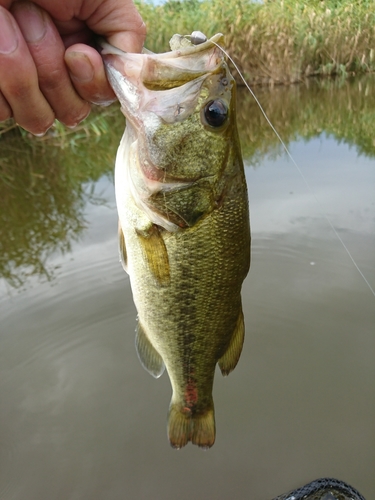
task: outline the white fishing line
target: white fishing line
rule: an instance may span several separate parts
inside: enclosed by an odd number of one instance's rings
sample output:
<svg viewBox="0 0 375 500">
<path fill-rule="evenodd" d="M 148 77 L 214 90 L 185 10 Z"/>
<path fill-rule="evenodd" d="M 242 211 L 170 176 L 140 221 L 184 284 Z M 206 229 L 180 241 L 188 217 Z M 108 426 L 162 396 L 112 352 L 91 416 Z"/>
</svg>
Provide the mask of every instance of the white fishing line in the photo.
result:
<svg viewBox="0 0 375 500">
<path fill-rule="evenodd" d="M 296 162 L 282 139 L 265 112 L 256 96 L 246 81 L 238 67 L 229 54 L 219 45 L 215 41 L 210 41 L 216 46 L 225 54 L 234 66 L 245 85 L 251 94 L 266 120 L 282 145 L 285 151 L 302 178 L 307 188 L 314 198 L 321 213 L 328 224 L 338 239 L 358 272 L 370 290 L 375 298 L 375 291 L 359 267 L 348 248 L 338 233 L 332 222 L 331 222 L 305 176 Z M 202 33 L 198 32 L 193 32 L 191 39 L 194 39 L 195 43 L 203 43 Z"/>
</svg>

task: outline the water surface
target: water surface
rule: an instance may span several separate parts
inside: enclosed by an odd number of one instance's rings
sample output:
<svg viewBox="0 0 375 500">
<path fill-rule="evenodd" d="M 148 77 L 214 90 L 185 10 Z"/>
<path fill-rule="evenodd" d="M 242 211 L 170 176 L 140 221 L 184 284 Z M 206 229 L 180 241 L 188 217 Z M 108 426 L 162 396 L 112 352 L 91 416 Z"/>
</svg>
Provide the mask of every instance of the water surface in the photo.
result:
<svg viewBox="0 0 375 500">
<path fill-rule="evenodd" d="M 252 224 L 252 267 L 242 290 L 247 334 L 243 354 L 235 371 L 225 379 L 217 372 L 214 391 L 218 441 L 207 453 L 190 445 L 177 453 L 169 447 L 166 435 L 166 418 L 171 392 L 167 375 L 156 381 L 141 368 L 134 347 L 135 312 L 128 279 L 117 260 L 117 220 L 111 171 L 122 124 L 121 116 L 112 123 L 112 133 L 97 141 L 92 138 L 64 150 L 48 145 L 26 148 L 18 143 L 0 143 L 2 156 L 1 195 L 0 374 L 0 499 L 8 500 L 52 498 L 58 500 L 183 499 L 198 498 L 266 500 L 321 476 L 333 476 L 351 483 L 369 500 L 375 497 L 375 299 L 332 229 L 332 224 L 371 286 L 375 289 L 375 119 L 375 79 L 258 90 L 260 98 L 299 166 L 301 173 L 282 152 L 251 100 L 242 95 L 239 117 L 245 155 Z"/>
</svg>

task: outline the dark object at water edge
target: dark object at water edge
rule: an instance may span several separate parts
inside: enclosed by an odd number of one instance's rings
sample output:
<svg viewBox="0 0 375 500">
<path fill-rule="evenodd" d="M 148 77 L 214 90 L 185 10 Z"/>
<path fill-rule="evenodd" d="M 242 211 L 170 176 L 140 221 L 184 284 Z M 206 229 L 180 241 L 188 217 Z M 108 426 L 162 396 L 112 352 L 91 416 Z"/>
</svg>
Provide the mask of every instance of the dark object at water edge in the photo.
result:
<svg viewBox="0 0 375 500">
<path fill-rule="evenodd" d="M 320 478 L 309 483 L 297 489 L 293 490 L 288 493 L 283 494 L 273 499 L 274 500 L 366 500 L 357 490 L 345 482 L 332 478 Z"/>
</svg>

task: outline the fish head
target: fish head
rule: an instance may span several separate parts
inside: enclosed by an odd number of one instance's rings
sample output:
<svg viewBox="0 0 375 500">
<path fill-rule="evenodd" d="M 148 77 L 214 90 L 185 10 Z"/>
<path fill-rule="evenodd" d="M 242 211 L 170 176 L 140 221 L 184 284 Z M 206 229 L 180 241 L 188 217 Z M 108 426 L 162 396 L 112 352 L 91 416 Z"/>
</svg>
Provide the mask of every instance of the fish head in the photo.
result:
<svg viewBox="0 0 375 500">
<path fill-rule="evenodd" d="M 160 214 L 161 208 L 157 206 L 158 196 L 185 189 L 195 184 L 211 179 L 209 201 L 203 201 L 204 206 L 198 209 L 199 215 L 213 209 L 223 189 L 222 179 L 230 152 L 238 143 L 235 113 L 235 81 L 230 73 L 222 51 L 217 45 L 223 36 L 219 34 L 200 44 L 195 46 L 185 37 L 175 34 L 170 43 L 172 51 L 161 54 L 146 53 L 138 54 L 126 53 L 102 42 L 102 55 L 109 80 L 121 104 L 122 111 L 126 117 L 128 139 L 125 144 L 132 150 L 130 156 L 134 159 L 127 164 L 134 197 L 139 204 L 150 206 Z M 187 221 L 183 214 L 175 213 L 172 217 L 175 228 L 193 224 L 197 217 L 193 215 L 192 221 Z"/>
</svg>

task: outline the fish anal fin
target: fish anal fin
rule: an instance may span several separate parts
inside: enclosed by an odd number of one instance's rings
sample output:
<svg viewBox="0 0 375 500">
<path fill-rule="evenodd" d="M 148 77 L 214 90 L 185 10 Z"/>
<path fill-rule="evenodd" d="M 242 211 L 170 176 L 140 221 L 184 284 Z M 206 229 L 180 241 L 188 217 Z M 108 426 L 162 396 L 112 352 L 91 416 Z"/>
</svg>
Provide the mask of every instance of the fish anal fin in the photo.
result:
<svg viewBox="0 0 375 500">
<path fill-rule="evenodd" d="M 240 357 L 242 350 L 244 339 L 245 330 L 243 313 L 241 308 L 233 334 L 228 347 L 226 351 L 223 356 L 219 359 L 218 364 L 223 375 L 225 376 L 229 374 L 236 366 Z"/>
<path fill-rule="evenodd" d="M 213 405 L 203 413 L 193 413 L 189 410 L 184 408 L 177 404 L 171 403 L 168 420 L 168 435 L 171 446 L 176 449 L 182 448 L 190 441 L 194 444 L 204 449 L 210 448 L 215 443 L 215 422 Z"/>
<path fill-rule="evenodd" d="M 119 220 L 118 227 L 118 243 L 119 255 L 120 261 L 124 270 L 128 273 L 127 262 L 127 253 L 126 248 L 125 239 Z"/>
<path fill-rule="evenodd" d="M 160 355 L 153 346 L 147 336 L 140 322 L 138 322 L 136 333 L 136 348 L 139 359 L 142 365 L 153 377 L 158 378 L 163 374 L 165 367 L 162 357 Z"/>
<path fill-rule="evenodd" d="M 146 231 L 137 231 L 138 236 L 144 256 L 153 275 L 160 285 L 167 285 L 170 281 L 170 274 L 168 253 L 161 233 L 162 230 L 157 225 L 153 225 Z"/>
</svg>

